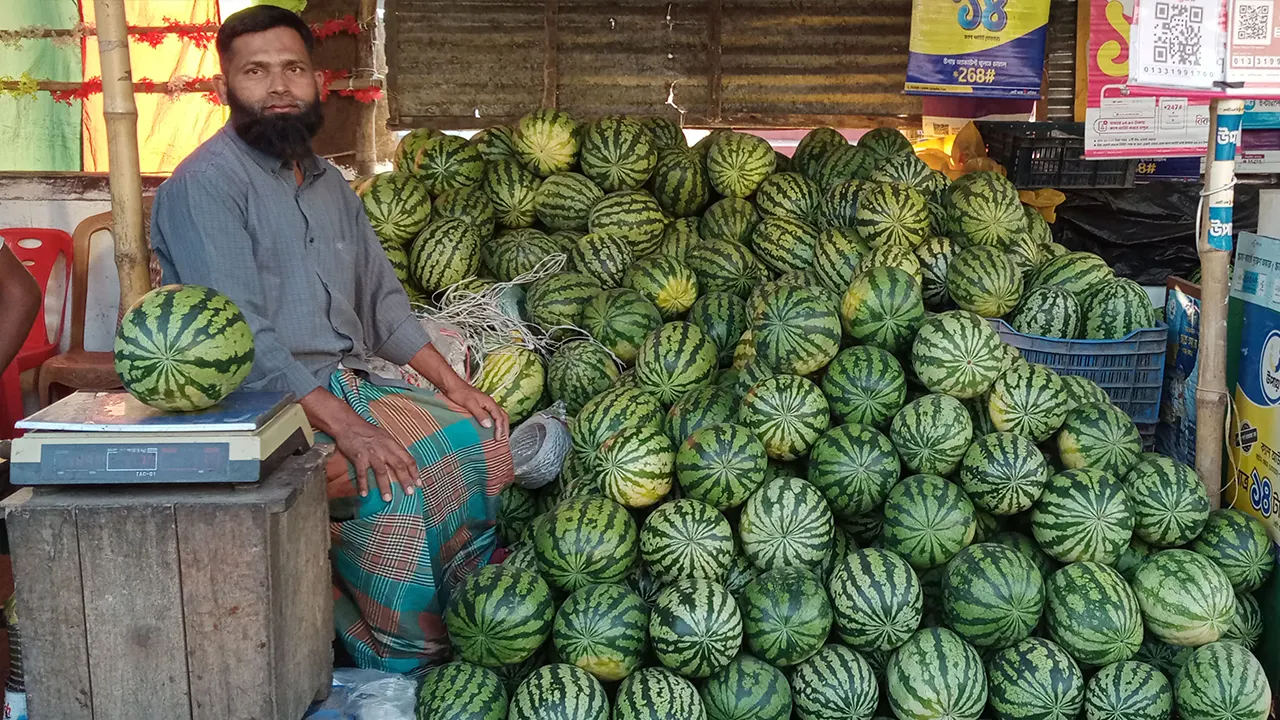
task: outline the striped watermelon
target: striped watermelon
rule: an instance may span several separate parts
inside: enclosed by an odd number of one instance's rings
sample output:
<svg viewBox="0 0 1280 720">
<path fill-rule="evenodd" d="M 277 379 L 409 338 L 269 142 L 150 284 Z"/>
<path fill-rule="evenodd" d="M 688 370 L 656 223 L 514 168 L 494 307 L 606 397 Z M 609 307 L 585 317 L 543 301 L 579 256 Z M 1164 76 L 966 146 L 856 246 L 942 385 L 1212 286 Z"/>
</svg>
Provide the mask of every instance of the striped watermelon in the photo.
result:
<svg viewBox="0 0 1280 720">
<path fill-rule="evenodd" d="M 558 663 L 545 666 L 534 670 L 512 695 L 508 720 L 609 720 L 609 703 L 607 695 L 597 679 L 585 670 L 570 664 Z"/>
<path fill-rule="evenodd" d="M 485 185 L 494 209 L 497 222 L 500 226 L 510 228 L 530 227 L 536 218 L 536 197 L 542 181 L 515 159 L 492 161 L 488 166 L 485 176 Z"/>
<path fill-rule="evenodd" d="M 975 245 L 959 251 L 949 265 L 946 283 L 948 294 L 958 307 L 985 317 L 1001 317 L 1017 307 L 1023 288 L 1022 274 L 1004 252 L 994 247 Z"/>
<path fill-rule="evenodd" d="M 767 481 L 756 490 L 743 507 L 738 529 L 743 551 L 756 567 L 766 571 L 782 567 L 801 567 L 816 571 L 820 568 L 833 542 L 834 518 L 821 493 L 805 481 L 797 478 L 780 476 Z"/>
<path fill-rule="evenodd" d="M 901 155 L 913 154 L 914 151 L 910 142 L 902 133 L 893 128 L 876 128 L 864 134 L 857 142 L 857 147 L 871 155 L 877 165 Z"/>
<path fill-rule="evenodd" d="M 649 611 L 639 595 L 622 585 L 592 585 L 577 590 L 568 597 L 556 612 L 551 637 L 559 659 L 587 671 L 603 682 L 617 681 L 627 677 L 641 667 L 646 646 Z"/>
<path fill-rule="evenodd" d="M 829 189 L 841 183 L 853 180 L 866 180 L 874 167 L 875 158 L 869 153 L 854 145 L 836 145 L 830 149 L 819 163 L 813 178 L 822 188 Z"/>
<path fill-rule="evenodd" d="M 829 406 L 821 391 L 813 382 L 799 376 L 781 375 L 766 378 L 751 388 L 743 398 L 739 411 L 739 422 L 751 430 L 761 439 L 770 458 L 781 460 L 792 460 L 803 456 L 817 439 L 828 429 L 830 420 Z"/>
<path fill-rule="evenodd" d="M 1049 476 L 1048 464 L 1031 439 L 1016 434 L 999 432 L 985 435 L 974 440 L 964 455 L 959 472 L 959 483 L 976 507 L 999 516 L 1013 515 L 1030 509 L 1042 493 Z"/>
<path fill-rule="evenodd" d="M 424 677 L 418 690 L 415 711 L 418 717 L 446 720 L 506 720 L 508 708 L 508 695 L 501 678 L 492 670 L 465 662 L 453 662 L 431 669 Z"/>
<path fill-rule="evenodd" d="M 1077 406 L 1068 412 L 1056 440 L 1060 458 L 1065 467 L 1097 469 L 1122 478 L 1136 462 L 1142 450 L 1142 441 L 1136 426 L 1127 414 L 1110 404 L 1097 403 Z"/>
<path fill-rule="evenodd" d="M 417 128 L 410 131 L 401 137 L 393 153 L 393 166 L 397 172 L 408 173 L 412 171 L 414 158 L 417 152 L 428 140 L 442 135 L 441 131 L 430 128 Z"/>
<path fill-rule="evenodd" d="M 822 191 L 816 183 L 798 172 L 782 172 L 767 177 L 756 190 L 755 201 L 761 214 L 767 217 L 776 217 L 790 219 L 813 225 L 819 222 Z"/>
<path fill-rule="evenodd" d="M 470 138 L 469 142 L 477 148 L 486 161 L 494 161 L 507 158 L 518 158 L 514 143 L 514 129 L 507 126 L 498 125 L 487 128 L 478 132 Z"/>
<path fill-rule="evenodd" d="M 818 234 L 817 228 L 805 222 L 788 218 L 770 216 L 763 219 L 754 229 L 751 235 L 751 243 L 759 260 L 770 270 L 779 274 L 794 270 L 806 270 L 814 263 L 814 248 Z"/>
<path fill-rule="evenodd" d="M 1045 614 L 1050 633 L 1076 660 L 1085 665 L 1104 665 L 1131 659 L 1143 641 L 1143 618 L 1138 599 L 1119 573 L 1107 565 L 1086 561 L 1069 564 L 1058 571 L 1045 582 L 1046 601 Z"/>
<path fill-rule="evenodd" d="M 992 386 L 988 403 L 989 413 L 994 427 L 1003 432 L 1010 432 L 1027 437 L 1037 442 L 1045 441 L 1058 431 L 1066 417 L 1065 388 L 1059 376 L 1049 368 L 1024 362 L 1015 362 L 1012 367 L 1001 375 Z"/>
<path fill-rule="evenodd" d="M 711 145 L 721 137 L 731 131 L 724 128 L 712 130 L 705 136 L 694 144 L 691 148 L 694 152 L 698 153 L 699 157 L 705 162 L 705 160 Z"/>
<path fill-rule="evenodd" d="M 1211 513 L 1203 530 L 1191 545 L 1191 549 L 1213 561 L 1227 576 L 1233 588 L 1238 592 L 1252 592 L 1260 588 L 1272 574 L 1274 567 L 1272 547 L 1264 525 L 1253 516 L 1236 509 L 1220 509 Z"/>
<path fill-rule="evenodd" d="M 621 582 L 632 568 L 637 556 L 638 532 L 635 521 L 621 505 L 602 497 L 579 497 L 563 501 L 550 512 L 539 517 L 533 526 L 532 535 L 536 557 L 543 576 L 558 592 L 572 592 L 589 585 Z"/>
<path fill-rule="evenodd" d="M 879 432 L 865 425 L 849 424 L 835 427 L 825 433 L 812 447 L 808 465 L 808 480 L 825 498 L 836 517 L 842 519 L 858 516 L 869 512 L 880 506 L 900 477 L 900 461 L 889 439 Z"/>
<path fill-rule="evenodd" d="M 951 302 L 946 283 L 950 265 L 956 254 L 957 249 L 953 241 L 945 237 L 935 236 L 926 239 L 913 249 L 921 269 L 922 277 L 922 294 L 925 306 L 936 311 L 947 307 Z"/>
<path fill-rule="evenodd" d="M 745 245 L 749 242 L 752 233 L 761 220 L 760 216 L 754 204 L 742 198 L 730 197 L 719 200 L 708 207 L 699 222 L 699 233 L 704 241 L 729 241 Z"/>
<path fill-rule="evenodd" d="M 755 316 L 752 329 L 757 358 L 766 363 L 778 373 L 808 375 L 826 366 L 836 355 L 839 350 L 841 335 L 840 317 L 825 296 L 809 289 L 796 287 L 781 287 L 766 295 L 763 312 Z"/>
<path fill-rule="evenodd" d="M 1135 535 L 1157 547 L 1173 547 L 1189 544 L 1200 534 L 1209 517 L 1209 501 L 1204 486 L 1193 468 L 1164 456 L 1152 456 L 1141 460 L 1132 467 L 1123 480 L 1135 520 Z"/>
<path fill-rule="evenodd" d="M 1016 550 L 1034 563 L 1040 572 L 1042 578 L 1046 579 L 1052 575 L 1059 567 L 1058 563 L 1040 548 L 1033 539 L 1019 532 L 1006 531 L 995 534 L 990 538 L 990 542 L 1001 544 Z"/>
<path fill-rule="evenodd" d="M 1006 251 L 1009 258 L 1015 265 L 1024 278 L 1036 270 L 1043 258 L 1043 249 L 1026 233 L 1018 233 L 1012 240 Z"/>
<path fill-rule="evenodd" d="M 1222 632 L 1221 639 L 1237 641 L 1252 651 L 1258 647 L 1264 631 L 1264 620 L 1260 603 L 1255 596 L 1248 594 L 1237 594 L 1235 610 L 1231 624 Z"/>
<path fill-rule="evenodd" d="M 658 251 L 660 254 L 669 255 L 683 261 L 690 250 L 702 241 L 698 228 L 698 218 L 690 217 L 676 219 L 669 223 L 664 231 L 661 245 Z"/>
<path fill-rule="evenodd" d="M 1168 720 L 1172 711 L 1173 693 L 1171 684 L 1164 674 L 1149 664 L 1135 661 L 1125 661 L 1107 666 L 1097 671 L 1089 681 L 1085 690 L 1084 711 L 1086 720 Z"/>
<path fill-rule="evenodd" d="M 1138 567 L 1159 550 L 1153 547 L 1135 535 L 1130 541 L 1128 545 L 1116 562 L 1114 566 L 1128 582 L 1132 581 Z"/>
<path fill-rule="evenodd" d="M 1018 332 L 1028 335 L 1053 338 L 1072 339 L 1080 335 L 1083 313 L 1080 304 L 1072 293 L 1058 286 L 1041 286 L 1030 290 L 1024 295 L 1019 305 L 1009 318 L 1010 325 Z"/>
<path fill-rule="evenodd" d="M 640 534 L 640 552 L 646 568 L 653 579 L 660 584 L 669 585 L 685 580 L 696 580 L 722 583 L 726 580 L 734 549 L 733 533 L 727 520 L 715 508 L 701 501 L 687 498 L 665 503 L 653 511 L 646 520 Z"/>
<path fill-rule="evenodd" d="M 904 478 L 889 492 L 884 507 L 883 545 L 885 549 L 899 554 L 918 570 L 943 566 L 972 541 L 976 528 L 976 520 L 973 505 L 959 487 L 941 477 L 921 474 Z"/>
<path fill-rule="evenodd" d="M 584 230 L 559 230 L 547 234 L 557 245 L 559 251 L 567 256 L 571 254 L 573 249 L 579 240 L 587 234 Z M 564 267 L 570 267 L 569 263 Z"/>
<path fill-rule="evenodd" d="M 598 293 L 583 310 L 581 320 L 582 328 L 607 349 L 620 361 L 626 364 L 633 363 L 645 338 L 662 325 L 662 316 L 655 306 L 637 292 L 627 289 L 610 289 Z"/>
<path fill-rule="evenodd" d="M 835 228 L 820 231 L 815 242 L 812 270 L 829 291 L 843 293 L 856 273 L 862 258 L 870 252 L 870 248 L 857 234 L 854 230 L 847 228 Z"/>
<path fill-rule="evenodd" d="M 836 184 L 827 189 L 822 201 L 820 222 L 823 227 L 829 229 L 844 229 L 856 232 L 858 200 L 859 196 L 871 184 L 863 180 L 851 179 Z"/>
<path fill-rule="evenodd" d="M 1072 293 L 1082 306 L 1086 306 L 1096 290 L 1105 283 L 1114 278 L 1114 273 L 1104 260 L 1094 254 L 1086 252 L 1072 252 L 1049 260 L 1039 267 L 1029 280 L 1031 287 L 1051 286 L 1060 287 Z"/>
<path fill-rule="evenodd" d="M 709 386 L 692 390 L 677 401 L 668 411 L 665 422 L 665 427 L 669 438 L 677 448 L 694 432 L 710 425 L 735 421 L 737 414 L 736 400 L 728 389 L 715 386 Z"/>
<path fill-rule="evenodd" d="M 873 182 L 884 183 L 893 183 L 915 188 L 923 192 L 927 192 L 933 182 L 934 172 L 929 166 L 912 153 L 904 153 L 887 159 L 878 164 L 871 172 L 868 179 Z"/>
<path fill-rule="evenodd" d="M 660 428 L 646 427 L 626 428 L 611 436 L 600 446 L 594 464 L 597 475 L 597 481 L 607 497 L 627 507 L 638 508 L 650 506 L 658 502 L 671 491 L 674 466 L 674 453 L 669 440 Z"/>
<path fill-rule="evenodd" d="M 636 257 L 642 257 L 656 252 L 660 246 L 667 219 L 654 197 L 643 190 L 611 192 L 595 204 L 590 213 L 588 227 L 592 233 L 617 232 L 626 236 Z"/>
<path fill-rule="evenodd" d="M 622 285 L 638 292 L 657 307 L 664 319 L 673 319 L 683 315 L 691 308 L 698 295 L 697 275 L 678 259 L 664 255 L 653 255 L 638 260 L 625 272 Z"/>
<path fill-rule="evenodd" d="M 639 389 L 615 385 L 586 402 L 570 426 L 574 450 L 584 456 L 593 458 L 600 445 L 611 436 L 623 429 L 633 427 L 645 427 L 662 428 L 663 410 L 654 396 Z"/>
<path fill-rule="evenodd" d="M 1026 221 L 1018 193 L 1012 182 L 995 172 L 982 171 L 965 174 L 953 182 L 943 191 L 942 201 L 953 227 L 965 241 L 965 245 L 986 245 L 1001 248 L 1006 247 L 1016 235 L 1026 231 Z"/>
<path fill-rule="evenodd" d="M 972 439 L 973 429 L 968 412 L 958 400 L 947 395 L 929 394 L 909 403 L 895 416 L 891 424 L 890 437 L 902 461 L 904 468 L 913 472 L 944 476 L 949 476 L 959 467 Z"/>
<path fill-rule="evenodd" d="M 707 503 L 719 510 L 725 510 L 742 505 L 763 482 L 767 459 L 763 444 L 747 429 L 739 425 L 724 423 L 708 425 L 693 431 L 679 447 L 676 460 L 676 472 L 681 487 L 687 497 Z"/>
<path fill-rule="evenodd" d="M 998 533 L 1002 530 L 1004 523 L 1000 518 L 990 513 L 975 506 L 975 511 L 976 527 L 974 541 L 978 543 L 984 542 L 988 542 L 990 538 Z"/>
<path fill-rule="evenodd" d="M 997 653 L 988 663 L 990 704 L 998 720 L 1076 720 L 1083 705 L 1086 688 L 1084 675 L 1072 657 L 1057 644 L 1041 638 L 1030 638 Z"/>
<path fill-rule="evenodd" d="M 669 407 L 691 390 L 711 384 L 717 366 L 715 345 L 695 325 L 673 321 L 650 333 L 641 345 L 636 357 L 636 377 L 641 387 L 654 394 L 664 406 Z"/>
<path fill-rule="evenodd" d="M 407 173 L 380 173 L 363 182 L 357 189 L 357 194 L 361 199 L 367 218 L 380 239 L 404 245 L 408 243 L 432 218 L 431 198 L 425 184 L 416 177 Z"/>
<path fill-rule="evenodd" d="M 523 661 L 533 655 L 550 634 L 555 610 L 550 590 L 538 573 L 503 565 L 490 565 L 476 570 L 467 576 L 452 593 L 444 615 L 444 621 L 456 654 L 465 661 L 488 667 L 494 667 Z"/>
<path fill-rule="evenodd" d="M 1064 246 L 1056 242 L 1049 242 L 1042 247 L 1041 258 L 1041 263 L 1037 266 L 1037 270 L 1049 261 L 1067 254 L 1071 251 Z"/>
<path fill-rule="evenodd" d="M 659 150 L 672 147 L 687 148 L 687 142 L 684 132 L 680 124 L 668 118 L 655 116 L 647 116 L 639 119 L 640 124 L 650 133 L 654 140 L 656 146 Z"/>
<path fill-rule="evenodd" d="M 741 597 L 741 593 L 750 582 L 760 575 L 760 570 L 754 566 L 741 550 L 736 547 L 724 587 L 737 599 Z"/>
<path fill-rule="evenodd" d="M 476 388 L 489 395 L 509 416 L 512 424 L 517 424 L 527 418 L 540 404 L 545 388 L 545 371 L 540 356 L 526 348 L 517 346 L 503 346 L 487 354 L 480 372 L 473 383 Z"/>
<path fill-rule="evenodd" d="M 523 539 L 527 529 L 538 514 L 533 492 L 518 485 L 509 485 L 500 492 L 498 497 L 499 505 L 495 522 L 495 526 L 501 543 L 508 546 L 514 545 Z"/>
<path fill-rule="evenodd" d="M 690 150 L 683 147 L 674 147 L 659 152 L 656 166 L 651 179 L 651 189 L 660 207 L 673 217 L 687 217 L 694 219 L 706 206 L 710 200 L 710 182 L 700 158 Z"/>
<path fill-rule="evenodd" d="M 764 179 L 774 172 L 776 165 L 776 156 L 768 141 L 760 137 L 746 133 L 728 132 L 720 135 L 712 142 L 706 157 L 707 172 L 712 186 L 721 196 L 746 198 L 752 195 Z"/>
<path fill-rule="evenodd" d="M 925 196 L 915 189 L 901 185 L 886 183 L 870 183 L 859 193 L 855 217 L 857 230 L 873 247 L 891 242 L 907 248 L 915 247 L 929 235 L 929 216 Z"/>
<path fill-rule="evenodd" d="M 200 286 L 174 284 L 154 289 L 137 300 L 123 316 L 115 337 L 113 352 L 114 369 L 126 390 L 136 399 L 154 408 L 174 412 L 197 411 L 213 406 L 239 387 L 250 371 L 254 360 L 254 335 L 243 314 L 231 299 L 215 290 Z"/>
<path fill-rule="evenodd" d="M 909 247 L 894 243 L 886 243 L 872 248 L 871 252 L 864 256 L 860 262 L 858 268 L 859 272 L 878 267 L 890 267 L 900 269 L 912 276 L 921 288 L 923 284 L 923 273 L 918 260 Z"/>
<path fill-rule="evenodd" d="M 580 174 L 571 172 L 563 172 L 551 175 L 539 186 L 535 196 L 535 212 L 539 221 L 552 230 L 583 230 L 587 228 L 589 214 L 594 204 L 604 197 L 604 192 L 588 178 Z"/>
<path fill-rule="evenodd" d="M 659 594 L 651 610 L 650 633 L 653 651 L 662 665 L 686 677 L 706 678 L 730 663 L 736 655 L 742 643 L 742 619 L 734 598 L 720 584 L 702 580 L 685 580 L 670 585 Z"/>
<path fill-rule="evenodd" d="M 849 552 L 857 548 L 857 542 L 847 529 L 837 523 L 833 533 L 832 544 L 817 572 L 817 578 L 825 584 L 829 582 L 836 566 Z"/>
<path fill-rule="evenodd" d="M 490 267 L 494 272 L 497 279 L 504 282 L 512 282 L 525 275 L 533 273 L 552 256 L 564 253 L 559 243 L 542 231 L 531 228 L 521 228 L 501 235 L 494 239 L 493 258 Z"/>
<path fill-rule="evenodd" d="M 750 655 L 742 654 L 708 679 L 700 691 L 707 714 L 708 720 L 789 720 L 792 712 L 792 701 L 791 692 L 786 678 L 780 670 Z"/>
<path fill-rule="evenodd" d="M 566 112 L 544 108 L 525 115 L 517 123 L 514 134 L 513 145 L 521 162 L 539 176 L 545 178 L 555 173 L 568 171 L 574 163 L 579 151 L 578 123 Z"/>
<path fill-rule="evenodd" d="M 884 428 L 905 403 L 906 391 L 905 374 L 898 359 L 885 350 L 870 346 L 858 346 L 841 351 L 829 365 L 822 381 L 822 389 L 829 401 L 833 415 L 844 422 Z"/>
<path fill-rule="evenodd" d="M 795 714 L 798 720 L 869 720 L 875 712 L 880 696 L 877 680 L 870 664 L 855 651 L 840 645 L 831 644 L 823 647 L 813 656 L 796 666 L 791 678 L 791 684 Z"/>
<path fill-rule="evenodd" d="M 1006 648 L 1028 638 L 1039 622 L 1044 604 L 1044 583 L 1038 568 L 1032 561 L 1016 550 L 997 543 L 978 543 L 964 548 L 947 564 L 943 582 L 943 613 L 946 625 L 974 646 L 980 648 Z"/>
<path fill-rule="evenodd" d="M 847 140 L 837 131 L 828 127 L 819 127 L 811 130 L 799 141 L 791 157 L 792 170 L 814 180 L 820 165 L 830 151 L 835 148 L 848 145 Z"/>
<path fill-rule="evenodd" d="M 1086 561 L 1111 565 L 1117 561 L 1129 543 L 1133 530 L 1133 515 L 1122 484 L 1116 477 L 1099 470 L 1079 469 L 1065 471 L 1049 478 L 1031 516 L 1033 535 L 1044 551 L 1061 562 L 1077 562 Z"/>
<path fill-rule="evenodd" d="M 412 173 L 424 183 L 428 192 L 434 197 L 446 191 L 474 185 L 480 182 L 485 170 L 485 159 L 478 149 L 460 137 L 441 134 L 428 140 L 414 153 Z"/>
<path fill-rule="evenodd" d="M 669 720 L 676 718 L 691 720 L 706 720 L 706 712 L 696 689 L 690 682 L 663 668 L 644 668 L 622 682 L 618 689 L 614 703 L 613 720 Z"/>
<path fill-rule="evenodd" d="M 886 669 L 889 704 L 898 720 L 977 720 L 987 702 L 987 678 L 978 652 L 950 630 L 933 627 L 919 630 L 892 656 Z"/>
<path fill-rule="evenodd" d="M 734 347 L 747 329 L 749 321 L 746 303 L 740 297 L 724 292 L 716 292 L 700 296 L 689 309 L 687 321 L 700 328 L 717 347 L 719 365 L 724 366 L 731 362 Z"/>
<path fill-rule="evenodd" d="M 1182 720 L 1213 720 L 1224 718 L 1243 720 L 1264 720 L 1271 713 L 1272 695 L 1268 679 L 1260 663 L 1249 651 L 1239 644 L 1230 642 L 1216 642 L 1195 650 L 1177 676 L 1174 684 L 1177 713 Z"/>
<path fill-rule="evenodd" d="M 475 225 L 483 242 L 493 236 L 496 226 L 496 213 L 486 185 L 482 183 L 477 185 L 444 192 L 436 198 L 432 212 L 435 219 L 453 218 L 465 221 Z"/>
<path fill-rule="evenodd" d="M 1141 285 L 1127 278 L 1118 278 L 1101 283 L 1092 290 L 1084 310 L 1083 335 L 1089 339 L 1122 339 L 1137 330 L 1156 326 L 1155 312 L 1150 299 Z"/>
<path fill-rule="evenodd" d="M 1096 382 L 1084 377 L 1064 374 L 1061 378 L 1066 390 L 1067 408 L 1068 412 L 1081 405 L 1097 403 L 1106 404 L 1111 403 L 1110 396 Z"/>
<path fill-rule="evenodd" d="M 700 293 L 726 292 L 745 298 L 760 278 L 762 269 L 754 255 L 745 247 L 735 242 L 704 239 L 702 243 L 689 250 L 685 258 L 685 263 L 698 277 Z"/>
<path fill-rule="evenodd" d="M 1162 641 L 1176 645 L 1194 647 L 1214 642 L 1229 628 L 1234 618 L 1235 598 L 1229 578 L 1213 561 L 1193 551 L 1177 549 L 1159 551 L 1138 567 L 1132 584 L 1148 630 Z"/>
<path fill-rule="evenodd" d="M 907 272 L 895 267 L 874 267 L 856 273 L 841 301 L 840 314 L 845 332 L 857 343 L 881 348 L 890 352 L 898 352 L 909 344 L 924 320 L 924 306 L 919 284 Z"/>
<path fill-rule="evenodd" d="M 529 320 L 554 337 L 566 336 L 565 328 L 577 328 L 587 305 L 601 292 L 601 285 L 595 278 L 575 273 L 562 273 L 541 278 L 530 284 L 526 297 L 526 310 Z"/>
<path fill-rule="evenodd" d="M 931 316 L 922 323 L 912 346 L 912 366 L 919 381 L 931 391 L 943 393 L 962 399 L 974 398 L 987 392 L 1003 368 L 1004 352 L 997 334 L 985 320 L 972 313 L 956 310 Z"/>
<path fill-rule="evenodd" d="M 631 243 L 624 233 L 615 231 L 589 233 L 578 240 L 569 255 L 572 267 L 580 273 L 596 280 L 606 289 L 619 287 L 622 283 L 627 269 L 632 263 L 634 258 Z"/>
<path fill-rule="evenodd" d="M 777 667 L 784 668 L 799 664 L 819 651 L 825 643 L 833 623 L 832 609 L 824 586 L 812 572 L 803 568 L 785 567 L 767 571 L 746 586 L 740 601 L 746 644 L 755 656 Z"/>
<path fill-rule="evenodd" d="M 657 151 L 653 136 L 638 121 L 621 117 L 605 117 L 588 124 L 582 134 L 579 161 L 583 173 L 606 192 L 638 189 L 648 181 L 657 163 Z"/>
</svg>

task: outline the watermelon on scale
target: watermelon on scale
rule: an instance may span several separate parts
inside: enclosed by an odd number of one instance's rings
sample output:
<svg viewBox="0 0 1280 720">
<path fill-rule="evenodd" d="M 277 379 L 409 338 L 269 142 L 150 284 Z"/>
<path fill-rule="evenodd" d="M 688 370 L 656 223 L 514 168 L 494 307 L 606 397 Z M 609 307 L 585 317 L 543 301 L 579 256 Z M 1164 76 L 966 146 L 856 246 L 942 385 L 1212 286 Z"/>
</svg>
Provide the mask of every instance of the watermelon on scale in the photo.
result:
<svg viewBox="0 0 1280 720">
<path fill-rule="evenodd" d="M 135 398 L 151 407 L 172 412 L 185 412 L 201 410 L 215 405 L 240 386 L 252 367 L 254 356 L 254 339 L 252 331 L 240 310 L 231 299 L 215 290 L 196 285 L 167 285 L 150 291 L 132 305 L 124 315 L 115 338 L 113 353 L 114 368 L 126 390 Z"/>
<path fill-rule="evenodd" d="M 556 613 L 551 635 L 558 658 L 589 672 L 603 682 L 618 681 L 632 674 L 641 666 L 647 638 L 649 611 L 639 595 L 623 585 L 589 585 L 576 591 L 565 600 Z"/>
<path fill-rule="evenodd" d="M 934 627 L 918 630 L 890 659 L 886 670 L 889 705 L 899 720 L 977 720 L 987 702 L 987 677 L 978 652 L 950 630 Z"/>
<path fill-rule="evenodd" d="M 734 549 L 733 534 L 728 522 L 715 508 L 701 501 L 686 498 L 665 503 L 652 512 L 646 520 L 640 534 L 640 552 L 650 576 L 660 584 L 670 584 L 685 580 L 702 580 L 721 583 L 726 579 Z"/>
</svg>

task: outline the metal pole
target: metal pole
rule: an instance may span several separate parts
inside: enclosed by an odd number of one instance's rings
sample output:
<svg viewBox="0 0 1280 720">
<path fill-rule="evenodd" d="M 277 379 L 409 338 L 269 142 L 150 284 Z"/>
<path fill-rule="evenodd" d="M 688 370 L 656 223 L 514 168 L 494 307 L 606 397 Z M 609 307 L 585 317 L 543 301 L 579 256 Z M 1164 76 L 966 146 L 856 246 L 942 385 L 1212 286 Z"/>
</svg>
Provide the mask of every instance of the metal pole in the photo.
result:
<svg viewBox="0 0 1280 720">
<path fill-rule="evenodd" d="M 1196 461 L 1198 475 L 1205 485 L 1212 508 L 1220 507 L 1221 501 L 1223 456 L 1226 446 L 1224 422 L 1227 408 L 1226 367 L 1227 306 L 1229 287 L 1228 267 L 1233 240 L 1232 226 L 1235 155 L 1243 116 L 1243 99 L 1221 99 L 1214 101 L 1211 110 L 1211 127 L 1214 131 L 1209 144 L 1205 171 L 1204 194 L 1199 223 L 1198 249 L 1202 271 L 1202 285 L 1198 358 L 1199 376 L 1196 400 Z"/>
</svg>

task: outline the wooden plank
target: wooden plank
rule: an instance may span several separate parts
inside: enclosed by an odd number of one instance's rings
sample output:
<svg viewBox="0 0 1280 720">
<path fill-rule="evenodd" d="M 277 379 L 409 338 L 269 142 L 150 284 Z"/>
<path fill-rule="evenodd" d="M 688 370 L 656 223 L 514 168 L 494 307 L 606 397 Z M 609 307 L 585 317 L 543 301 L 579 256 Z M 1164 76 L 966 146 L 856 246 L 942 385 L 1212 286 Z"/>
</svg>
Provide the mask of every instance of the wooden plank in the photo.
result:
<svg viewBox="0 0 1280 720">
<path fill-rule="evenodd" d="M 127 720 L 135 718 L 186 718 L 191 714 L 176 531 L 172 506 L 78 510 L 76 516 L 82 566 L 85 618 L 91 684 L 96 688 L 92 704 L 94 720 Z"/>
<path fill-rule="evenodd" d="M 722 29 L 722 0 L 709 0 L 707 27 L 708 39 L 708 86 L 710 100 L 709 119 L 713 122 L 718 122 L 722 116 L 723 108 Z"/>
<path fill-rule="evenodd" d="M 271 639 L 270 572 L 268 565 L 268 513 L 264 508 L 248 503 L 242 507 L 183 505 L 175 507 L 185 629 L 192 720 L 224 720 L 228 718 L 274 718 L 271 657 L 268 645 Z"/>
<path fill-rule="evenodd" d="M 545 0 L 544 19 L 544 29 L 545 33 L 544 46 L 543 89 L 542 106 L 548 108 L 553 108 L 557 107 L 559 81 L 558 76 L 558 57 L 559 53 L 558 24 L 559 5 L 558 0 Z"/>
<path fill-rule="evenodd" d="M 77 589 L 81 586 L 81 570 L 75 518 L 71 510 L 32 511 L 21 507 L 8 509 L 6 518 L 14 567 L 29 711 L 33 717 L 66 720 L 93 720 L 92 699 L 83 599 Z"/>
<path fill-rule="evenodd" d="M 877 127 L 920 128 L 921 116 L 917 114 L 886 116 L 862 115 L 820 115 L 806 114 L 760 115 L 748 113 L 728 113 L 717 119 L 702 113 L 690 112 L 684 116 L 683 128 L 714 128 L 727 127 L 749 129 L 804 129 L 822 126 L 850 128 L 872 128 Z M 472 117 L 432 116 L 402 116 L 403 128 L 430 127 L 443 130 L 456 129 L 474 129 L 477 121 Z M 485 118 L 484 125 L 512 124 L 518 121 L 518 117 Z M 655 114 L 662 112 L 655 108 Z"/>
</svg>

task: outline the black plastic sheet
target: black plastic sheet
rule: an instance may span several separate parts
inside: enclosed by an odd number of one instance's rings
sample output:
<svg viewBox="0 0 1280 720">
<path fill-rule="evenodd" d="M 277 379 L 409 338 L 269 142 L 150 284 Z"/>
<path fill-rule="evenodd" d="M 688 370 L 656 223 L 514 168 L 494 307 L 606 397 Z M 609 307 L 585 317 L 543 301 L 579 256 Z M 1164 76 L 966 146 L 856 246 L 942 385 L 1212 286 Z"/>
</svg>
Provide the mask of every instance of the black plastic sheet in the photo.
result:
<svg viewBox="0 0 1280 720">
<path fill-rule="evenodd" d="M 1096 253 L 1113 267 L 1117 275 L 1130 278 L 1144 285 L 1162 285 L 1170 274 L 1186 277 L 1199 266 L 1196 248 L 1195 226 L 1201 185 L 1182 182 L 1151 182 L 1128 189 L 1064 191 L 1068 199 L 1057 208 L 1057 221 L 1051 225 L 1056 240 L 1068 248 Z M 1258 215 L 1258 186 L 1236 185 L 1235 193 L 1233 232 L 1256 231 Z"/>
</svg>

